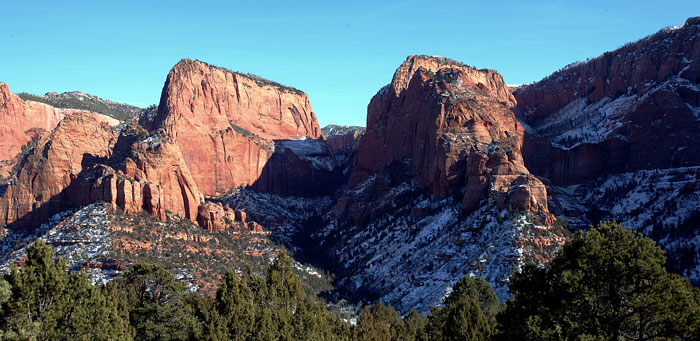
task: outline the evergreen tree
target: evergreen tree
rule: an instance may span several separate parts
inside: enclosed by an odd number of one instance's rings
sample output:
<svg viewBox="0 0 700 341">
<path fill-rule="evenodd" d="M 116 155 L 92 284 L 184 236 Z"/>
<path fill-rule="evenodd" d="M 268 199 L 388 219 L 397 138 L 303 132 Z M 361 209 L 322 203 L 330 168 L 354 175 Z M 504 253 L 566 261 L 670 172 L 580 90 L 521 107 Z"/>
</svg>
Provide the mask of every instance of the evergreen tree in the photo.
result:
<svg viewBox="0 0 700 341">
<path fill-rule="evenodd" d="M 407 340 L 427 340 L 426 329 L 428 322 L 428 318 L 420 315 L 415 309 L 411 309 L 408 315 L 404 318 L 404 322 L 406 329 Z"/>
<path fill-rule="evenodd" d="M 2 298 L 2 317 L 0 323 L 4 339 L 28 339 L 51 340 L 61 339 L 96 340 L 131 339 L 128 327 L 119 312 L 118 303 L 102 288 L 92 285 L 84 272 L 69 274 L 66 270 L 65 262 L 61 257 L 55 262 L 53 250 L 39 239 L 29 248 L 26 261 L 20 269 L 13 267 L 0 286 L 0 294 Z"/>
<path fill-rule="evenodd" d="M 664 267 L 665 258 L 663 252 L 652 240 L 612 222 L 605 222 L 592 229 L 587 233 L 579 232 L 561 249 L 548 267 L 542 269 L 531 266 L 525 267 L 521 273 L 513 276 L 510 288 L 514 298 L 506 304 L 506 309 L 498 315 L 500 339 L 563 339 L 586 338 L 614 340 L 639 340 L 669 338 L 691 339 L 697 336 L 700 325 L 700 294 L 682 277 L 667 273 Z"/>
<path fill-rule="evenodd" d="M 441 336 L 443 340 L 471 340 L 476 341 L 488 339 L 491 333 L 491 325 L 479 305 L 475 300 L 464 297 L 460 297 L 456 302 L 452 302 L 446 309 L 445 314 L 446 320 L 444 324 Z"/>
<path fill-rule="evenodd" d="M 495 324 L 495 317 L 500 308 L 497 297 L 489 283 L 482 279 L 467 276 L 460 279 L 454 286 L 450 295 L 444 299 L 445 308 L 434 307 L 429 318 L 429 323 L 426 329 L 426 334 L 429 339 L 434 340 L 480 340 L 487 339 L 491 334 Z"/>
<path fill-rule="evenodd" d="M 299 278 L 294 274 L 289 256 L 283 251 L 268 269 L 264 277 L 257 276 L 251 272 L 250 268 L 245 268 L 240 275 L 230 271 L 225 275 L 221 286 L 217 292 L 215 303 L 216 314 L 211 314 L 212 318 L 206 322 L 208 331 L 232 340 L 321 340 L 348 339 L 350 331 L 348 325 L 330 313 L 322 302 L 314 296 L 308 295 L 303 289 Z"/>
<path fill-rule="evenodd" d="M 160 265 L 141 263 L 136 263 L 132 268 L 125 272 L 123 278 L 118 280 L 118 284 L 129 306 L 129 315 L 131 323 L 135 330 L 135 338 L 139 340 L 187 340 L 202 334 L 202 322 L 196 318 L 193 306 L 188 303 L 186 287 L 184 283 L 176 281 L 173 275 Z"/>
</svg>

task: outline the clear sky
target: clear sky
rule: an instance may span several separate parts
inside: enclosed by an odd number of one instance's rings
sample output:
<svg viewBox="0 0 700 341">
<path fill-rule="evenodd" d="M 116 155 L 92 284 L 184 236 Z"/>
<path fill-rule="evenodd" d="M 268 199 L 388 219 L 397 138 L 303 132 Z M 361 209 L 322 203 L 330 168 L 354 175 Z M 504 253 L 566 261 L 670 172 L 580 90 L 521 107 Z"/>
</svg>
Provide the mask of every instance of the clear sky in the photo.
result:
<svg viewBox="0 0 700 341">
<path fill-rule="evenodd" d="M 44 93 L 80 90 L 102 97 L 143 107 L 157 102 L 169 69 L 183 57 L 198 59 L 234 70 L 252 73 L 307 92 L 322 127 L 329 123 L 365 125 L 366 105 L 374 94 L 391 80 L 394 71 L 409 54 L 442 55 L 473 66 L 498 70 L 509 84 L 533 82 L 572 62 L 596 56 L 671 25 L 682 25 L 688 17 L 700 15 L 700 0 L 648 1 L 535 1 L 349 1 L 155 1 L 2 1 L 0 5 L 0 81 L 8 83 L 12 92 Z"/>
</svg>

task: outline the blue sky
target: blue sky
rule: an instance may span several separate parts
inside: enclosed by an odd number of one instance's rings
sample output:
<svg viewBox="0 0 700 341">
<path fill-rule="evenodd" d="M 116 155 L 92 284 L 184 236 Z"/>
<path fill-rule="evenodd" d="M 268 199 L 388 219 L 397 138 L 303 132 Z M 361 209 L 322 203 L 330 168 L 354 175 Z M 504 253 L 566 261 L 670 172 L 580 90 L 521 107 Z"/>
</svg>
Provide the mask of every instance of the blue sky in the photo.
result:
<svg viewBox="0 0 700 341">
<path fill-rule="evenodd" d="M 234 70 L 253 73 L 307 92 L 322 127 L 329 123 L 365 125 L 366 105 L 374 94 L 391 80 L 394 71 L 409 54 L 441 55 L 478 67 L 498 70 L 510 84 L 533 82 L 572 62 L 596 56 L 671 25 L 682 25 L 687 17 L 700 15 L 700 1 L 498 1 L 408 1 L 402 2 L 368 1 L 337 2 L 333 1 L 95 1 L 88 1 L 3 1 L 0 13 L 0 81 L 8 83 L 12 92 L 46 93 L 79 90 L 117 101 L 142 106 L 157 103 L 169 69 L 183 57 L 198 59 Z"/>
</svg>

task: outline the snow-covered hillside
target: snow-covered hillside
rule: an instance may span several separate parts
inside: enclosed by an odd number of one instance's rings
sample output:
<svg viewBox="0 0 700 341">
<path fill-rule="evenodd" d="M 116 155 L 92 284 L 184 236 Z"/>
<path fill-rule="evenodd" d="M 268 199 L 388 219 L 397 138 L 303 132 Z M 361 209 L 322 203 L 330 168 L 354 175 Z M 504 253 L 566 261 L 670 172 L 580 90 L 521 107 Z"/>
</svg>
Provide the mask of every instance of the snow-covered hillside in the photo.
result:
<svg viewBox="0 0 700 341">
<path fill-rule="evenodd" d="M 365 225 L 342 224 L 334 218 L 331 212 L 326 217 L 327 225 L 314 233 L 313 240 L 319 240 L 323 249 L 331 249 L 332 256 L 341 267 L 339 285 L 360 297 L 380 300 L 390 304 L 399 311 L 405 313 L 412 307 L 425 314 L 432 305 L 438 304 L 456 281 L 464 276 L 474 276 L 483 278 L 490 282 L 502 300 L 509 298 L 507 286 L 509 275 L 525 262 L 541 263 L 551 258 L 557 247 L 563 243 L 567 233 L 560 226 L 548 227 L 540 222 L 540 217 L 535 214 L 503 210 L 499 211 L 493 202 L 489 202 L 467 217 L 460 217 L 460 205 L 452 199 L 437 200 L 428 194 L 417 192 L 408 182 L 394 188 L 387 195 L 401 200 L 392 200 L 390 212 Z M 358 186 L 354 193 L 359 196 L 366 187 Z"/>
<path fill-rule="evenodd" d="M 588 183 L 561 188 L 557 188 L 554 196 L 556 200 L 551 204 L 555 212 L 567 216 L 571 225 L 583 227 L 600 220 L 615 220 L 627 227 L 632 228 L 654 239 L 667 250 L 668 264 L 671 270 L 678 272 L 689 278 L 696 285 L 700 283 L 700 167 L 682 167 L 684 168 L 642 170 L 633 172 L 603 176 Z"/>
</svg>

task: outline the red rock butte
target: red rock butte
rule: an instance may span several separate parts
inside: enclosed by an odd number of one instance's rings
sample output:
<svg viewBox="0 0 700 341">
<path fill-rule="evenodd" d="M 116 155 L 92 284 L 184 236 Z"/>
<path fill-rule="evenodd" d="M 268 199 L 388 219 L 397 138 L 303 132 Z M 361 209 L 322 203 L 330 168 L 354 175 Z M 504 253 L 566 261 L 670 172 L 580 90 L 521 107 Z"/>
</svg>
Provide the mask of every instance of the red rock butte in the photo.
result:
<svg viewBox="0 0 700 341">
<path fill-rule="evenodd" d="M 515 182 L 521 175 L 529 174 L 520 151 L 525 131 L 511 110 L 517 103 L 499 73 L 493 70 L 477 69 L 443 57 L 411 56 L 395 71 L 392 83 L 381 89 L 368 106 L 367 129 L 357 148 L 357 163 L 350 176 L 349 187 L 357 186 L 394 162 L 408 162 L 410 175 L 417 185 L 427 189 L 438 198 L 445 198 L 466 188 L 462 203 L 463 211 L 472 211 L 492 192 L 507 194 L 512 184 L 523 188 L 528 193 L 508 196 L 501 201 L 518 208 L 547 211 L 547 196 L 544 184 L 534 176 Z M 353 216 L 353 220 L 358 223 L 360 209 L 344 207 L 349 204 L 341 200 L 339 207 Z M 534 200 L 528 194 L 538 196 Z M 522 187 L 521 181 L 529 185 Z"/>
<path fill-rule="evenodd" d="M 161 129 L 180 147 L 184 160 L 200 190 L 207 196 L 220 195 L 235 187 L 253 184 L 260 176 L 266 163 L 274 151 L 274 141 L 305 137 L 316 139 L 321 138 L 321 131 L 306 94 L 298 90 L 251 75 L 238 73 L 197 61 L 183 59 L 173 67 L 168 75 L 162 94 L 158 112 L 154 117 L 142 117 L 141 124 L 151 131 Z"/>
</svg>

